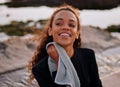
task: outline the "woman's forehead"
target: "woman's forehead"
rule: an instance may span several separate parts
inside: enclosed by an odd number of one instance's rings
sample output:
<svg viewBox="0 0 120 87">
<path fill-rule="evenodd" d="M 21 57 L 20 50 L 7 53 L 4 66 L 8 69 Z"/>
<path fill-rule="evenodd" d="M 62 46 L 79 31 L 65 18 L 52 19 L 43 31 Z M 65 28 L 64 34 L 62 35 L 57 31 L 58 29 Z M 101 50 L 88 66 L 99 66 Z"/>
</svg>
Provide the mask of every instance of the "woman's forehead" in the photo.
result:
<svg viewBox="0 0 120 87">
<path fill-rule="evenodd" d="M 77 19 L 75 15 L 72 11 L 66 10 L 62 10 L 58 12 L 57 12 L 54 17 L 54 20 L 57 20 L 68 19 L 72 21 L 77 21 Z"/>
</svg>

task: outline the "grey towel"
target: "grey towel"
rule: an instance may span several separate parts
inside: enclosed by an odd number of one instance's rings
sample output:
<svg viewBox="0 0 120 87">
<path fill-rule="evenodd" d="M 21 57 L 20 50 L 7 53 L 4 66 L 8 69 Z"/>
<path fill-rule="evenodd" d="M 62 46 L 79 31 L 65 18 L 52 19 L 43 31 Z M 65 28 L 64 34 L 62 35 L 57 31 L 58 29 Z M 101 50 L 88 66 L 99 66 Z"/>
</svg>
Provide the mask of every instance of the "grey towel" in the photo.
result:
<svg viewBox="0 0 120 87">
<path fill-rule="evenodd" d="M 57 84 L 63 85 L 67 85 L 67 87 L 80 87 L 80 81 L 78 77 L 77 73 L 69 57 L 64 49 L 64 48 L 61 47 L 61 46 L 54 42 L 51 42 L 47 44 L 46 48 L 46 50 L 48 46 L 52 44 L 54 45 L 57 50 L 58 54 L 59 54 L 59 58 L 58 67 L 56 75 L 54 82 Z M 51 58 L 49 56 L 48 60 L 48 64 L 51 75 L 52 75 L 52 72 L 57 70 L 56 69 L 55 61 Z"/>
</svg>

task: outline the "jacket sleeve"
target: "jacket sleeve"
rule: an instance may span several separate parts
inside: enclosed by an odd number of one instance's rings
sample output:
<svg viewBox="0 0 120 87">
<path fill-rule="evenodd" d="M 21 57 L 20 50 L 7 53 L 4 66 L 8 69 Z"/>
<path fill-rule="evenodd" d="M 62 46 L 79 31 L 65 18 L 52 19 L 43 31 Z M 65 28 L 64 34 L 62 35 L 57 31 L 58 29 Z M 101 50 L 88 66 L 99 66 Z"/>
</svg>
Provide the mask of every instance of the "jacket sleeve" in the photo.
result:
<svg viewBox="0 0 120 87">
<path fill-rule="evenodd" d="M 49 71 L 47 65 L 47 59 L 45 58 L 43 59 L 39 62 L 32 68 L 32 72 L 40 87 L 54 87 L 54 85 L 50 76 Z"/>
<path fill-rule="evenodd" d="M 67 87 L 64 85 L 59 85 L 55 83 L 54 82 L 54 81 L 51 76 L 50 73 L 48 66 L 48 58 L 46 57 L 44 58 L 36 64 L 35 65 L 32 69 L 32 72 L 40 87 Z M 55 71 L 55 73 L 56 73 L 56 72 Z"/>
<path fill-rule="evenodd" d="M 90 71 L 90 75 L 91 81 L 90 85 L 92 85 L 89 87 L 102 87 L 102 85 L 101 81 L 99 77 L 98 68 L 95 57 L 95 54 L 93 50 L 90 50 L 89 54 L 90 58 L 89 56 L 90 59 L 89 64 L 90 62 L 89 66 L 90 65 L 89 67 Z"/>
</svg>

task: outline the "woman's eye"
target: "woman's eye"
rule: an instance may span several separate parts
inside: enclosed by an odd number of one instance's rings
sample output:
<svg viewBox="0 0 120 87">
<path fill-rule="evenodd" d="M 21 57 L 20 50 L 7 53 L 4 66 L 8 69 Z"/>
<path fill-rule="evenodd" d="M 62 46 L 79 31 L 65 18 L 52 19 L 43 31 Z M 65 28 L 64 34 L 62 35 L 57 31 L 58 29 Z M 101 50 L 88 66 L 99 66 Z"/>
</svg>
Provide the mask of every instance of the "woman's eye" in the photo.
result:
<svg viewBox="0 0 120 87">
<path fill-rule="evenodd" d="M 70 27 L 74 28 L 75 26 L 75 24 L 69 24 Z"/>
<path fill-rule="evenodd" d="M 56 23 L 57 27 L 58 26 L 62 25 L 62 23 Z"/>
</svg>

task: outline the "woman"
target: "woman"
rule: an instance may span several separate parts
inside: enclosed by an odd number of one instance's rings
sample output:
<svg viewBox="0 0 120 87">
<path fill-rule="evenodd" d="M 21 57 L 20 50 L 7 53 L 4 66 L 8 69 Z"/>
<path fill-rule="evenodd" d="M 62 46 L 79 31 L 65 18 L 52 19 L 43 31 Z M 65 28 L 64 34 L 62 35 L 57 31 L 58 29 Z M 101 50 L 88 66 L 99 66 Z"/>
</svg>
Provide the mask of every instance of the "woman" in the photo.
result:
<svg viewBox="0 0 120 87">
<path fill-rule="evenodd" d="M 85 48 L 80 48 L 81 43 L 80 30 L 81 30 L 79 16 L 79 11 L 76 9 L 70 6 L 66 5 L 59 7 L 53 14 L 49 20 L 43 32 L 43 33 L 40 34 L 40 42 L 34 55 L 31 62 L 29 64 L 29 69 L 32 70 L 31 79 L 34 77 L 32 76 L 34 76 L 40 86 L 41 87 L 66 87 L 66 85 L 58 84 L 54 82 L 55 77 L 57 72 L 57 69 L 56 70 L 55 72 L 52 72 L 54 77 L 53 79 L 50 73 L 50 70 L 48 66 L 48 57 L 50 56 L 55 62 L 57 68 L 58 68 L 59 55 L 54 45 L 50 45 L 46 50 L 46 45 L 50 42 L 55 42 L 61 46 L 66 52 L 70 59 L 77 73 L 77 75 L 79 79 L 80 87 L 102 87 L 101 81 L 100 81 L 98 72 L 98 68 L 96 63 L 95 56 L 93 50 Z"/>
</svg>

